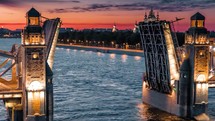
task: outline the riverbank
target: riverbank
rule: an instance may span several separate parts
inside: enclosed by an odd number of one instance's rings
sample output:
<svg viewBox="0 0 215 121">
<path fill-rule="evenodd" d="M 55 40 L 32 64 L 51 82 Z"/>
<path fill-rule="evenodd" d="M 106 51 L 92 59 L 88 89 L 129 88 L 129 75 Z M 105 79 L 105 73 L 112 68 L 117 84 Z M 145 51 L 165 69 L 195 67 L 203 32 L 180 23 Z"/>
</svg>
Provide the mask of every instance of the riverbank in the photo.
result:
<svg viewBox="0 0 215 121">
<path fill-rule="evenodd" d="M 57 44 L 57 47 L 64 48 L 74 49 L 81 50 L 91 51 L 96 52 L 111 53 L 120 54 L 124 54 L 132 56 L 143 56 L 143 51 L 141 50 L 123 49 L 119 49 L 113 48 L 104 47 L 90 46 L 75 45 L 61 44 Z"/>
</svg>

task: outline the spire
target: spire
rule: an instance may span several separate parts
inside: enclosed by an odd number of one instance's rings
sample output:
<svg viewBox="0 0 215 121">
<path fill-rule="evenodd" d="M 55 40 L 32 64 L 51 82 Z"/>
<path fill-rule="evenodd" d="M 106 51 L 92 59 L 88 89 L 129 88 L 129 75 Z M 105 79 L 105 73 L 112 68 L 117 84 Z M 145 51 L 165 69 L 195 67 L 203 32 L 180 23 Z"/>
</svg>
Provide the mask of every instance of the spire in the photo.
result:
<svg viewBox="0 0 215 121">
<path fill-rule="evenodd" d="M 136 20 L 135 22 L 133 32 L 133 33 L 137 33 L 137 32 L 139 28 L 138 29 L 138 24 Z"/>
<path fill-rule="evenodd" d="M 155 16 L 155 14 L 152 8 L 151 9 L 148 16 L 148 20 L 151 21 L 156 21 L 157 19 Z"/>
<path fill-rule="evenodd" d="M 112 32 L 117 32 L 116 24 L 115 21 L 112 29 Z"/>
<path fill-rule="evenodd" d="M 144 20 L 145 19 L 147 19 L 147 13 L 145 12 Z"/>
<path fill-rule="evenodd" d="M 151 9 L 149 13 L 149 17 L 154 17 L 154 15 L 155 17 L 154 12 L 152 8 Z"/>
<path fill-rule="evenodd" d="M 145 12 L 144 20 L 146 23 L 147 19 L 147 13 Z"/>
<path fill-rule="evenodd" d="M 159 21 L 159 12 L 157 12 L 157 21 Z"/>
</svg>

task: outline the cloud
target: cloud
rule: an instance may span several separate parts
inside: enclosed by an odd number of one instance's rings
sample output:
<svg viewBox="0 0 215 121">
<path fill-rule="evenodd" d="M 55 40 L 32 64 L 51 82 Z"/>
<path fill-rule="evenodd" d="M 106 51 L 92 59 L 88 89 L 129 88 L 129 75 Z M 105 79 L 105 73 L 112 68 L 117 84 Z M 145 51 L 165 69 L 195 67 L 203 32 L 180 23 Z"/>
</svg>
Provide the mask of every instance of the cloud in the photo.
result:
<svg viewBox="0 0 215 121">
<path fill-rule="evenodd" d="M 47 11 L 51 13 L 56 13 L 75 12 L 89 12 L 100 11 L 113 10 L 111 11 L 118 10 L 129 11 L 146 10 L 151 8 L 162 11 L 174 12 L 181 11 L 189 11 L 195 9 L 204 9 L 213 8 L 215 5 L 215 0 L 203 0 L 205 1 L 199 0 L 143 0 L 145 1 L 139 0 L 139 2 L 133 2 L 124 4 L 121 2 L 122 3 L 108 4 L 110 3 L 103 4 L 99 3 L 89 4 L 87 6 L 83 7 L 82 6 L 80 7 L 62 8 L 58 8 L 50 10 Z M 115 0 L 111 0 L 113 1 Z"/>
<path fill-rule="evenodd" d="M 76 0 L 71 0 L 73 1 L 69 0 L 26 0 L 28 1 L 24 0 L 20 1 L 22 0 L 0 0 L 0 5 L 7 6 L 16 7 L 20 6 L 24 6 L 25 4 L 32 3 L 36 3 L 40 4 L 41 3 L 58 3 L 56 4 L 61 3 L 67 3 L 65 2 L 70 3 L 80 3 L 80 1 Z"/>
<path fill-rule="evenodd" d="M 18 2 L 14 0 L 0 0 L 0 5 L 2 5 L 14 7 L 21 5 L 20 2 Z"/>
</svg>

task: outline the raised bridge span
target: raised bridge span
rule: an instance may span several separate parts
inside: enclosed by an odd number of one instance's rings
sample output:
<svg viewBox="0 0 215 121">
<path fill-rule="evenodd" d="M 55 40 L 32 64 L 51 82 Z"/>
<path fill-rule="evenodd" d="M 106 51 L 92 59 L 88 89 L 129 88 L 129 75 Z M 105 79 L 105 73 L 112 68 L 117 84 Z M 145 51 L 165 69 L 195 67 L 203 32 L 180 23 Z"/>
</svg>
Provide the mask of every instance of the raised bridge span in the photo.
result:
<svg viewBox="0 0 215 121">
<path fill-rule="evenodd" d="M 7 51 L 0 50 L 0 56 L 5 58 L 5 60 L 0 66 L 0 68 L 7 68 L 2 72 L 0 74 L 0 99 L 4 101 L 5 106 L 7 109 L 9 115 L 8 119 L 12 121 L 53 121 L 53 97 L 52 70 L 54 59 L 55 49 L 57 41 L 58 35 L 58 31 L 61 25 L 61 21 L 59 18 L 53 19 L 47 19 L 43 22 L 41 22 L 41 15 L 38 11 L 33 8 L 31 8 L 26 14 L 27 25 L 22 32 L 22 41 L 21 45 L 13 45 L 11 51 L 7 52 Z M 4 74 L 9 71 L 11 71 L 11 79 L 7 79 L 3 78 Z M 5 66 L 9 63 L 12 65 L 9 66 Z"/>
</svg>

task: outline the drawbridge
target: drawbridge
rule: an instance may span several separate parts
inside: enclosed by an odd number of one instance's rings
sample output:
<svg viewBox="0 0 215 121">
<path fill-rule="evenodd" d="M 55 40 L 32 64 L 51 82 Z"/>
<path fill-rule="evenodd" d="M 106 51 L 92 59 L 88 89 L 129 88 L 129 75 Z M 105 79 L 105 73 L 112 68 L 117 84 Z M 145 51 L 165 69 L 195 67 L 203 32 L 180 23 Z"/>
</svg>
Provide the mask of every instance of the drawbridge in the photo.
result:
<svg viewBox="0 0 215 121">
<path fill-rule="evenodd" d="M 6 59 L 0 65 L 0 69 L 3 70 L 0 74 L 0 100 L 3 100 L 6 107 L 9 115 L 8 119 L 12 121 L 18 121 L 22 120 L 29 121 L 53 121 L 53 99 L 52 70 L 54 59 L 55 49 L 59 32 L 61 21 L 59 18 L 53 19 L 47 19 L 41 24 L 41 16 L 39 12 L 33 8 L 27 12 L 26 16 L 27 22 L 26 26 L 22 32 L 22 41 L 21 45 L 14 44 L 10 51 L 0 50 L 0 56 Z M 10 79 L 3 77 L 7 73 L 11 73 Z"/>
<path fill-rule="evenodd" d="M 144 74 L 142 92 L 142 99 L 144 103 L 147 103 L 160 109 L 177 115 L 183 117 L 190 118 L 194 118 L 198 120 L 209 120 L 207 114 L 208 100 L 209 76 L 210 64 L 211 60 L 209 47 L 210 43 L 208 37 L 208 33 L 209 33 L 205 27 L 205 17 L 198 12 L 191 17 L 191 25 L 189 29 L 185 34 L 185 42 L 183 46 L 179 46 L 176 35 L 172 30 L 172 22 L 164 20 L 159 20 L 159 16 L 155 17 L 153 10 L 150 10 L 148 17 L 146 14 L 144 21 L 139 23 L 139 27 L 143 50 L 144 50 L 145 64 L 146 70 Z"/>
<path fill-rule="evenodd" d="M 174 33 L 173 35 L 171 30 L 170 23 L 171 22 L 164 21 L 159 21 L 155 23 L 153 22 L 143 23 L 139 23 L 141 24 L 140 28 L 141 34 L 144 53 L 145 59 L 146 67 L 146 73 L 145 77 L 149 87 L 160 92 L 167 93 L 171 93 L 172 89 L 171 85 L 173 84 L 175 80 L 179 80 L 179 61 L 178 57 L 176 53 L 176 49 L 178 46 L 177 40 L 173 39 Z"/>
</svg>

